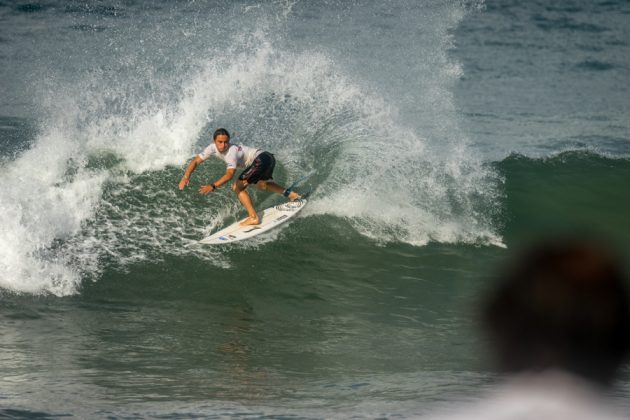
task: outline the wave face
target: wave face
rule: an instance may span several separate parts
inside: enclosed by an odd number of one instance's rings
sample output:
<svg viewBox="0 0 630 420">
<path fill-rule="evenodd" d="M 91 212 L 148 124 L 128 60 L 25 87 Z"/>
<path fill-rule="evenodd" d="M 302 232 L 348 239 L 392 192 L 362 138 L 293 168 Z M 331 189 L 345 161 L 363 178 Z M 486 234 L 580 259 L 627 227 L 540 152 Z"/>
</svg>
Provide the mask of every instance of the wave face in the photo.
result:
<svg viewBox="0 0 630 420">
<path fill-rule="evenodd" d="M 625 214 L 630 202 L 630 194 L 625 186 L 630 175 L 630 160 L 623 158 L 611 158 L 585 151 L 562 152 L 546 158 L 533 158 L 520 155 L 512 155 L 495 165 L 498 171 L 504 175 L 504 215 L 509 218 L 505 223 L 503 234 L 507 243 L 513 243 L 533 235 L 546 234 L 580 233 L 599 236 L 615 241 L 615 245 L 627 251 L 630 238 L 630 224 Z"/>
<path fill-rule="evenodd" d="M 184 245 L 222 224 L 241 209 L 227 190 L 206 199 L 176 191 L 176 184 L 188 159 L 208 143 L 213 129 L 222 125 L 237 134 L 237 141 L 271 150 L 282 162 L 277 179 L 288 182 L 314 171 L 311 183 L 316 189 L 306 215 L 342 218 L 363 236 L 378 243 L 399 242 L 422 246 L 430 241 L 449 243 L 501 243 L 495 224 L 497 175 L 471 149 L 459 125 L 451 89 L 463 71 L 447 54 L 452 42 L 450 31 L 467 13 L 462 7 L 448 4 L 415 5 L 411 2 L 377 7 L 367 14 L 359 5 L 337 8 L 314 17 L 308 4 L 294 11 L 291 4 L 198 6 L 162 3 L 146 11 L 142 5 L 106 8 L 83 5 L 13 9 L 18 21 L 36 15 L 57 29 L 53 37 L 44 32 L 31 35 L 40 43 L 30 60 L 22 61 L 23 77 L 17 85 L 28 85 L 38 129 L 33 138 L 20 139 L 26 145 L 20 153 L 6 153 L 1 172 L 3 202 L 0 241 L 4 246 L 0 261 L 4 273 L 0 286 L 14 291 L 63 295 L 75 293 L 83 278 L 97 279 L 105 260 L 125 264 L 191 253 L 221 267 L 229 264 L 217 249 L 190 249 Z M 336 17 L 337 32 L 326 35 L 313 47 L 312 38 L 293 41 L 329 19 Z M 208 164 L 194 176 L 197 183 L 219 176 L 223 169 L 219 164 Z M 396 49 L 372 49 L 371 44 L 381 39 L 402 44 Z M 394 25 L 401 16 L 409 26 Z M 349 37 L 358 30 L 362 37 Z M 255 195 L 258 203 L 266 197 Z"/>
</svg>

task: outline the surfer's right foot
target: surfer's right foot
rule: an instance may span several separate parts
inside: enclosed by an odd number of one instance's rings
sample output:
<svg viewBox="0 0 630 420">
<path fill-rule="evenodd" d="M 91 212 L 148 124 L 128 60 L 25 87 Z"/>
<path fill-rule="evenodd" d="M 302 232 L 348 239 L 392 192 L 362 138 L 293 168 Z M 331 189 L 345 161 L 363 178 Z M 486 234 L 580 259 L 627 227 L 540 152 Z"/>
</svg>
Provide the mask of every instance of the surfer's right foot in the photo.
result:
<svg viewBox="0 0 630 420">
<path fill-rule="evenodd" d="M 255 217 L 249 217 L 240 223 L 240 226 L 257 225 L 261 223 L 260 220 L 261 219 L 257 216 Z"/>
<path fill-rule="evenodd" d="M 294 201 L 302 197 L 297 193 L 298 192 L 293 191 L 289 188 L 286 188 L 282 194 L 283 196 L 288 198 L 290 202 L 291 201 Z"/>
</svg>

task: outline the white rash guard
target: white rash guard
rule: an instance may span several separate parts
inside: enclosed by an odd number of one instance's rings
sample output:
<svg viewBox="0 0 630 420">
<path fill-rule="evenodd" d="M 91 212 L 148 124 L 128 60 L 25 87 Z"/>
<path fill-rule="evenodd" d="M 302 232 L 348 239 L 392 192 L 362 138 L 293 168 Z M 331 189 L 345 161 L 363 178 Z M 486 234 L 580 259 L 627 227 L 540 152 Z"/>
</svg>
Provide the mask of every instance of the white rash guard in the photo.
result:
<svg viewBox="0 0 630 420">
<path fill-rule="evenodd" d="M 227 165 L 227 168 L 245 168 L 252 164 L 254 160 L 263 150 L 241 145 L 231 144 L 225 153 L 219 153 L 214 143 L 212 143 L 202 151 L 198 156 L 204 161 L 213 155 L 224 161 Z"/>
</svg>

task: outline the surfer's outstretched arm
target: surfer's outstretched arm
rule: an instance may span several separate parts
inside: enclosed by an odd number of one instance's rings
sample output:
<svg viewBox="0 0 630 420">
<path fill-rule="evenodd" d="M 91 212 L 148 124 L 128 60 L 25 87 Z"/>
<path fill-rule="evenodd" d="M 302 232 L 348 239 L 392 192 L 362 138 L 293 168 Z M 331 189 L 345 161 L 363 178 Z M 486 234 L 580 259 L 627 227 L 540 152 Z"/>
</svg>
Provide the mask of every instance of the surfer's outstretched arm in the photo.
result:
<svg viewBox="0 0 630 420">
<path fill-rule="evenodd" d="M 199 164 L 200 164 L 204 161 L 198 156 L 195 156 L 190 162 L 182 178 L 179 183 L 179 189 L 182 190 L 189 184 L 189 180 L 191 175 Z"/>
</svg>

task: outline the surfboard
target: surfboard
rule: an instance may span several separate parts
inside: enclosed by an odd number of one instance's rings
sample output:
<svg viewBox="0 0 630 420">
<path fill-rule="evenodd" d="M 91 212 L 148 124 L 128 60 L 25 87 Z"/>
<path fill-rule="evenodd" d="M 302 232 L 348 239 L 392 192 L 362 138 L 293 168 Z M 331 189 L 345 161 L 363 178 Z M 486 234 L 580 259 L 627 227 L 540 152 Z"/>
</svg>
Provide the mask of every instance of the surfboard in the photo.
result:
<svg viewBox="0 0 630 420">
<path fill-rule="evenodd" d="M 209 244 L 213 245 L 220 244 L 226 244 L 249 239 L 268 231 L 292 219 L 304 208 L 307 203 L 305 197 L 292 202 L 288 202 L 267 208 L 260 212 L 261 223 L 257 225 L 240 226 L 240 222 L 247 218 L 242 219 L 223 229 L 199 241 L 200 244 Z"/>
</svg>

